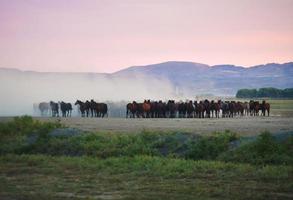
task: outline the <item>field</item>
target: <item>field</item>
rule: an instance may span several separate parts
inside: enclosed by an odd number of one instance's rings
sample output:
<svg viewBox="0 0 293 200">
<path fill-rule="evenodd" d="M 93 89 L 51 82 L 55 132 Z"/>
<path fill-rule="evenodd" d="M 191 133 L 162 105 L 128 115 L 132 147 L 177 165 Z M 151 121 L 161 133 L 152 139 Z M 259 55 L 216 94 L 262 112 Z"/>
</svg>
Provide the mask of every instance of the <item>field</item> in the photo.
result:
<svg viewBox="0 0 293 200">
<path fill-rule="evenodd" d="M 263 131 L 268 130 L 274 133 L 293 131 L 293 118 L 277 117 L 242 117 L 244 118 L 218 119 L 136 119 L 114 118 L 106 118 L 102 119 L 92 118 L 63 118 L 59 120 L 66 126 L 80 129 L 86 131 L 93 131 L 123 133 L 128 133 L 139 132 L 143 130 L 160 131 L 172 131 L 187 132 L 199 134 L 207 134 L 212 132 L 229 130 L 245 135 L 253 135 L 258 134 Z M 42 121 L 56 121 L 56 119 L 48 118 L 35 118 Z"/>
<path fill-rule="evenodd" d="M 102 119 L 92 118 L 54 118 L 34 117 L 0 118 L 0 199 L 196 199 L 293 199 L 293 175 L 293 132 L 292 101 L 275 101 L 272 105 L 272 117 L 238 117 L 231 119 L 137 119 L 113 118 Z"/>
<path fill-rule="evenodd" d="M 0 195 L 1 199 L 45 199 L 159 199 L 192 199 L 196 198 L 203 199 L 292 199 L 293 196 L 292 191 L 292 168 L 284 166 L 272 166 L 260 167 L 244 164 L 236 164 L 208 161 L 187 161 L 179 159 L 168 159 L 143 156 L 137 157 L 111 158 L 103 160 L 91 157 L 55 157 L 39 155 L 32 155 L 14 156 L 10 155 L 1 157 L 0 174 Z"/>
</svg>

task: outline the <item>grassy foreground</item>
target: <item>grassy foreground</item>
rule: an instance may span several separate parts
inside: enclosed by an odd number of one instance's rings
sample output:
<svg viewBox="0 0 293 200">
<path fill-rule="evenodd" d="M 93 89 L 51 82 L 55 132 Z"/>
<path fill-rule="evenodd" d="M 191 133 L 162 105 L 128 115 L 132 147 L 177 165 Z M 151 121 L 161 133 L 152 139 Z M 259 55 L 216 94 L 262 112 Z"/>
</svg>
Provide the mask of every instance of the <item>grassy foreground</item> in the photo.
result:
<svg viewBox="0 0 293 200">
<path fill-rule="evenodd" d="M 0 123 L 0 199 L 157 199 L 293 199 L 293 140 L 292 136 L 285 138 L 281 137 L 277 138 L 269 133 L 264 133 L 256 138 L 248 139 L 242 138 L 231 132 L 218 133 L 208 136 L 203 136 L 181 133 L 163 133 L 145 132 L 134 134 L 80 133 L 70 130 L 70 134 L 54 131 L 63 129 L 62 125 L 58 123 L 38 122 L 29 117 L 20 117 L 11 122 Z"/>
<path fill-rule="evenodd" d="M 40 155 L 7 155 L 1 157 L 0 174 L 0 195 L 1 199 L 9 198 L 35 199 L 82 198 L 95 199 L 190 199 L 194 198 L 221 199 L 288 199 L 292 198 L 292 168 L 287 166 L 268 166 L 260 167 L 244 164 L 238 164 L 208 161 L 197 161 L 143 156 L 116 158 L 99 159 L 91 157 L 56 157 Z"/>
</svg>

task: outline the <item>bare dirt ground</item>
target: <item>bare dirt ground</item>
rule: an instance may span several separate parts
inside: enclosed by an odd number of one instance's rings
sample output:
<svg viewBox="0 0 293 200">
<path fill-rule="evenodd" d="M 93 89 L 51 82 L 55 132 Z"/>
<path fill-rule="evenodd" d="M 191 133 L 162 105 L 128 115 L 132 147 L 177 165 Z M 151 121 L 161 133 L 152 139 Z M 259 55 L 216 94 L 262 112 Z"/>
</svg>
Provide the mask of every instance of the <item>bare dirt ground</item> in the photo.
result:
<svg viewBox="0 0 293 200">
<path fill-rule="evenodd" d="M 117 133 L 134 132 L 139 132 L 143 130 L 158 131 L 174 131 L 189 132 L 199 134 L 205 134 L 217 131 L 222 131 L 229 130 L 244 135 L 253 135 L 258 134 L 266 130 L 275 133 L 293 131 L 293 117 L 281 117 L 277 116 L 267 117 L 259 117 L 248 117 L 226 118 L 214 119 L 216 118 L 206 119 L 157 119 L 153 119 L 109 118 L 82 118 L 78 117 L 68 118 L 59 118 L 37 117 L 34 118 L 43 121 L 49 121 L 60 120 L 62 124 L 69 127 L 76 128 L 86 131 L 92 131 L 113 132 Z M 5 121 L 13 118 L 1 117 L 0 121 Z"/>
</svg>

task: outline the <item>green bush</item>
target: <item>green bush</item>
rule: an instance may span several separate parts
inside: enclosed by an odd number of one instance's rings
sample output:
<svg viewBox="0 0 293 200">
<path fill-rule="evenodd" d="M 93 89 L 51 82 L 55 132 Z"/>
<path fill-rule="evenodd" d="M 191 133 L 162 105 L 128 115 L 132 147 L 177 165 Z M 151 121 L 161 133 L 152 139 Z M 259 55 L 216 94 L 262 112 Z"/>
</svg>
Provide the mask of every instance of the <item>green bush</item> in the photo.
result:
<svg viewBox="0 0 293 200">
<path fill-rule="evenodd" d="M 191 159 L 198 160 L 202 159 L 209 160 L 215 159 L 222 153 L 228 150 L 230 145 L 230 142 L 236 140 L 237 138 L 238 137 L 234 134 L 229 132 L 226 132 L 222 133 L 216 133 L 215 135 L 211 136 L 206 136 L 202 137 L 197 140 L 193 141 L 190 141 L 190 144 L 188 144 L 188 151 L 186 155 L 186 158 Z"/>
<path fill-rule="evenodd" d="M 35 120 L 31 119 L 33 118 L 29 116 L 23 116 L 19 117 L 16 117 L 11 121 L 3 123 L 0 123 L 0 154 L 9 153 L 24 153 L 22 149 L 27 148 L 28 144 L 27 145 L 27 140 L 30 135 L 37 135 L 39 139 L 40 138 L 46 138 L 48 133 L 52 130 L 63 126 L 60 123 L 56 122 L 42 122 Z"/>
<path fill-rule="evenodd" d="M 58 122 L 41 122 L 37 120 L 33 120 L 33 118 L 25 115 L 25 116 L 18 117 L 14 117 L 12 121 L 4 123 L 0 123 L 0 138 L 10 137 L 24 135 L 33 134 L 31 133 L 45 134 L 54 129 L 62 127 L 62 125 Z"/>
<path fill-rule="evenodd" d="M 285 142 L 277 142 L 269 132 L 264 132 L 257 137 L 256 141 L 251 142 L 244 144 L 237 148 L 231 151 L 223 152 L 218 158 L 219 160 L 226 161 L 237 162 L 257 164 L 265 165 L 266 164 L 293 164 L 293 161 L 292 136 Z"/>
</svg>

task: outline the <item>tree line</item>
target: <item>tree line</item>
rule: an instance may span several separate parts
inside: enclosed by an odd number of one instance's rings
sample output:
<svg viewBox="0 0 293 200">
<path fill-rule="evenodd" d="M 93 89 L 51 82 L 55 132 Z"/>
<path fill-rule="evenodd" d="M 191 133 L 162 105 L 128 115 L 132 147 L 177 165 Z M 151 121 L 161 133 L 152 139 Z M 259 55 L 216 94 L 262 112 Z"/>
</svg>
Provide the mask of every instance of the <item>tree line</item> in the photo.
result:
<svg viewBox="0 0 293 200">
<path fill-rule="evenodd" d="M 267 88 L 251 89 L 241 89 L 237 91 L 236 96 L 238 98 L 263 98 L 267 97 L 272 98 L 293 98 L 293 88 L 280 89 L 271 87 Z"/>
</svg>

